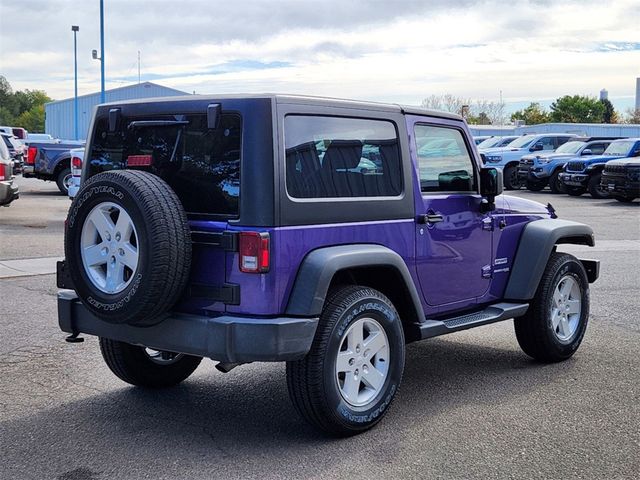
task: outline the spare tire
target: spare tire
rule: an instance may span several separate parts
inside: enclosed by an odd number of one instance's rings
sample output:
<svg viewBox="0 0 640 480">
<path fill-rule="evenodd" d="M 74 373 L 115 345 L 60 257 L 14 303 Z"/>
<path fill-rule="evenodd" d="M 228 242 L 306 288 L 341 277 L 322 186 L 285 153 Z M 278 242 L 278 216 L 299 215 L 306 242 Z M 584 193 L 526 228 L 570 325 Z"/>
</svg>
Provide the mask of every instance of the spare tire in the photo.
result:
<svg viewBox="0 0 640 480">
<path fill-rule="evenodd" d="M 125 323 L 138 326 L 152 325 L 161 322 L 180 297 L 188 281 L 191 261 L 191 246 L 190 231 L 186 214 L 177 196 L 170 186 L 159 177 L 147 172 L 128 170 L 120 170 L 97 174 L 84 183 L 71 205 L 65 227 L 65 254 L 70 276 L 77 294 L 85 306 L 100 319 L 112 323 Z"/>
</svg>

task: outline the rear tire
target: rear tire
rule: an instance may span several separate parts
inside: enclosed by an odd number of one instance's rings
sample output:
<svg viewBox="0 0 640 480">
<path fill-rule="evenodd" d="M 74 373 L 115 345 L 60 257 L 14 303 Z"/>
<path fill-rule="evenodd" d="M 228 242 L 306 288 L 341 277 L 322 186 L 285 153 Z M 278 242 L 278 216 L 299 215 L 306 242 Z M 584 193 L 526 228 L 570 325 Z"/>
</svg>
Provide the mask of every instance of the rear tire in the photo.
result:
<svg viewBox="0 0 640 480">
<path fill-rule="evenodd" d="M 552 173 L 549 179 L 549 185 L 551 192 L 555 194 L 566 193 L 566 188 L 564 184 L 560 181 L 559 176 L 561 170 L 559 169 Z"/>
<path fill-rule="evenodd" d="M 72 180 L 72 176 L 70 168 L 63 168 L 58 174 L 56 178 L 56 182 L 57 186 L 62 194 L 68 195 L 68 190 Z"/>
<path fill-rule="evenodd" d="M 553 253 L 549 259 L 536 293 L 526 314 L 513 320 L 518 343 L 525 353 L 536 360 L 543 362 L 557 362 L 565 360 L 572 356 L 578 348 L 585 334 L 589 313 L 589 284 L 585 270 L 581 262 L 573 256 L 565 253 Z"/>
<path fill-rule="evenodd" d="M 609 193 L 601 188 L 601 180 L 602 174 L 598 173 L 592 176 L 589 180 L 588 187 L 589 192 L 592 197 L 596 199 L 603 199 L 609 197 Z"/>
<path fill-rule="evenodd" d="M 287 381 L 290 398 L 296 409 L 305 420 L 313 426 L 327 433 L 338 436 L 351 436 L 365 431 L 376 425 L 387 412 L 400 386 L 404 367 L 405 353 L 404 336 L 400 318 L 392 303 L 381 293 L 370 288 L 347 285 L 327 297 L 310 352 L 302 360 L 287 362 Z"/>
<path fill-rule="evenodd" d="M 105 362 L 110 369 L 118 378 L 132 385 L 154 388 L 161 388 L 173 386 L 188 378 L 196 369 L 203 358 L 199 357 L 152 350 L 122 342 L 104 338 L 100 338 L 99 342 L 102 355 Z"/>
<path fill-rule="evenodd" d="M 504 188 L 507 190 L 516 190 L 521 188 L 520 180 L 519 180 L 517 172 L 517 165 L 509 165 L 504 168 L 504 176 L 503 174 L 504 182 Z"/>
</svg>

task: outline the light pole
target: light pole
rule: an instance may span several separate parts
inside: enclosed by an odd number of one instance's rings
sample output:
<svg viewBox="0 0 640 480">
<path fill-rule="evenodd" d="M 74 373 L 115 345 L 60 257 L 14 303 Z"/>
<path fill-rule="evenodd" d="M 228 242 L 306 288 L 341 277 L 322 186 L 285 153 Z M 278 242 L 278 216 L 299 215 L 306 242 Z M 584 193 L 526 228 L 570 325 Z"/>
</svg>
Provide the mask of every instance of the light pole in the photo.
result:
<svg viewBox="0 0 640 480">
<path fill-rule="evenodd" d="M 104 48 L 104 9 L 103 0 L 100 0 L 100 32 L 101 64 L 101 103 L 105 103 L 105 64 L 104 55 L 105 57 Z"/>
<path fill-rule="evenodd" d="M 92 58 L 95 59 L 100 60 L 101 64 L 101 103 L 105 103 L 105 79 L 104 56 L 104 15 L 103 0 L 100 0 L 100 58 L 97 54 L 97 50 L 92 50 Z"/>
<path fill-rule="evenodd" d="M 77 33 L 79 30 L 79 26 L 73 25 L 71 28 L 73 32 L 74 40 L 74 135 L 74 139 L 78 141 L 78 81 L 77 58 Z"/>
</svg>

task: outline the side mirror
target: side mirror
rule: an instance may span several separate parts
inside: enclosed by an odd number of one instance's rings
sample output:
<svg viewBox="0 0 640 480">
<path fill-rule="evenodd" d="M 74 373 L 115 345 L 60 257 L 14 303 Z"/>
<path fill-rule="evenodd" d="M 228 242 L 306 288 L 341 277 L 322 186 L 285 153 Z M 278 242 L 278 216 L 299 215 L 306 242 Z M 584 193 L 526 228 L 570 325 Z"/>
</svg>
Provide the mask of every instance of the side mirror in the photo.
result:
<svg viewBox="0 0 640 480">
<path fill-rule="evenodd" d="M 487 199 L 487 210 L 493 210 L 495 207 L 494 201 L 496 196 L 500 195 L 503 191 L 503 176 L 502 171 L 492 167 L 489 167 L 480 169 L 480 194 Z"/>
<path fill-rule="evenodd" d="M 583 150 L 583 151 L 581 155 L 592 155 L 593 153 L 591 149 L 587 149 Z"/>
<path fill-rule="evenodd" d="M 483 164 L 486 164 L 487 162 L 486 155 L 484 153 L 480 153 L 480 157 Z"/>
<path fill-rule="evenodd" d="M 543 150 L 543 145 L 539 143 L 537 143 L 532 146 L 531 145 L 530 151 L 532 152 L 539 151 Z"/>
</svg>

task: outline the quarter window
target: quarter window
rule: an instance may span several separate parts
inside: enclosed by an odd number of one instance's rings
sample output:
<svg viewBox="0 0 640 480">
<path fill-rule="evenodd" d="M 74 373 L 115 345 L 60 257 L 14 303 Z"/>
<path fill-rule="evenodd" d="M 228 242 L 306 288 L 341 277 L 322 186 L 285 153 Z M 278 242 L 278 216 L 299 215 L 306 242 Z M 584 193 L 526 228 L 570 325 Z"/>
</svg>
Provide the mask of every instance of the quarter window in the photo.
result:
<svg viewBox="0 0 640 480">
<path fill-rule="evenodd" d="M 396 127 L 389 121 L 322 116 L 288 115 L 284 122 L 286 155 L 286 187 L 290 196 L 297 198 L 374 197 L 397 196 L 402 193 L 402 180 L 401 159 Z"/>
<path fill-rule="evenodd" d="M 476 181 L 473 163 L 461 133 L 458 129 L 424 125 L 415 125 L 415 136 L 421 188 L 422 192 L 461 191 L 476 191 Z"/>
</svg>

